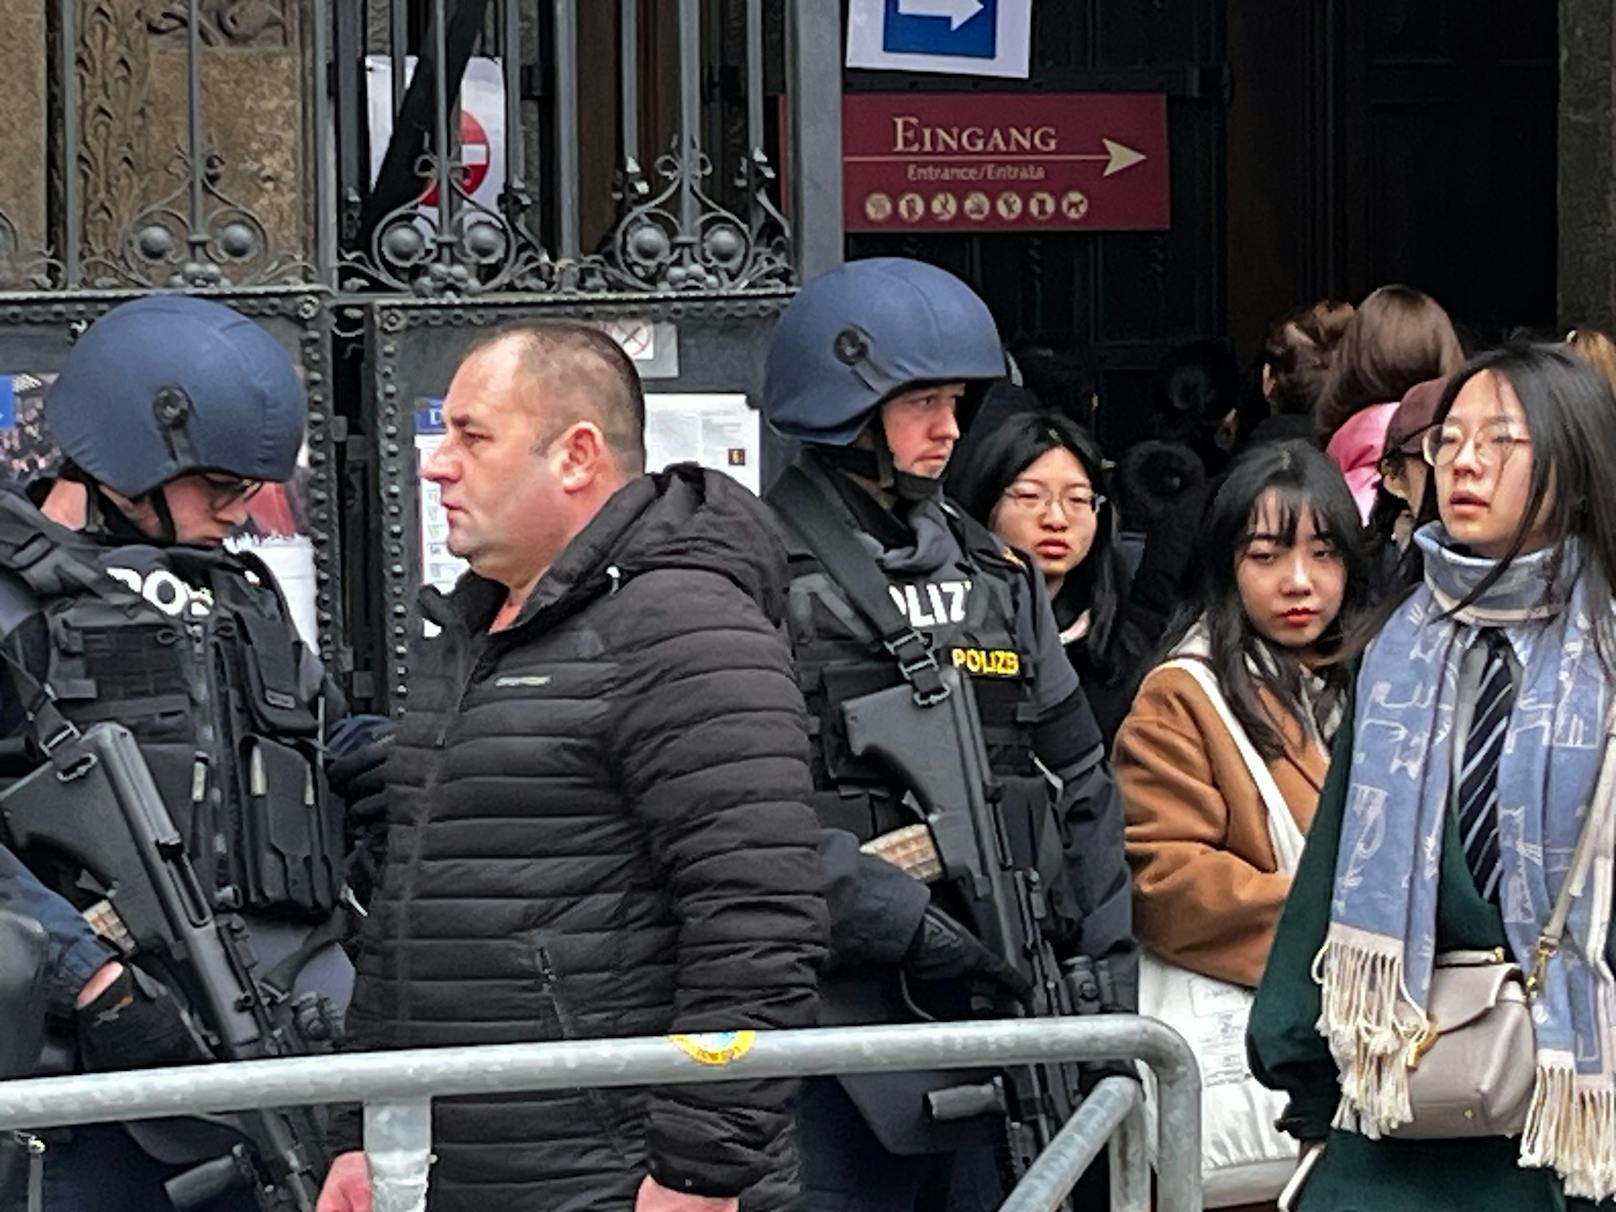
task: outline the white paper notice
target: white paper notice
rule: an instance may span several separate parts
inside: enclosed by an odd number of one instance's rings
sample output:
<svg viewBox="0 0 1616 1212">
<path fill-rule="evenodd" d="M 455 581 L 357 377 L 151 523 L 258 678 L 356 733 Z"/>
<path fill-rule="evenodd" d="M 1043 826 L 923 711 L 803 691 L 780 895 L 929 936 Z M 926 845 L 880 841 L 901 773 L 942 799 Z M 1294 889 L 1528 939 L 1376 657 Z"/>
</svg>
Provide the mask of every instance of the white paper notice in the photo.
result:
<svg viewBox="0 0 1616 1212">
<path fill-rule="evenodd" d="M 300 638 L 313 650 L 319 650 L 316 604 L 316 572 L 313 543 L 306 535 L 278 536 L 263 537 L 233 536 L 225 541 L 231 551 L 247 551 L 261 559 L 274 576 L 287 602 Z"/>
<path fill-rule="evenodd" d="M 451 554 L 446 547 L 448 533 L 447 518 L 442 508 L 440 488 L 437 484 L 423 479 L 420 483 L 420 502 L 422 578 L 425 583 L 448 593 L 468 567 L 464 560 Z M 423 466 L 443 439 L 441 435 L 417 435 L 418 465 Z"/>
<path fill-rule="evenodd" d="M 419 482 L 418 504 L 420 527 L 419 544 L 422 581 L 448 594 L 468 566 L 464 560 L 451 554 L 447 548 L 448 525 L 441 503 L 441 491 L 437 484 L 421 478 Z M 444 439 L 444 426 L 441 413 L 442 399 L 432 398 L 417 402 L 415 435 L 418 474 Z"/>
<path fill-rule="evenodd" d="M 759 413 L 750 407 L 744 394 L 657 393 L 646 396 L 646 427 L 647 469 L 660 470 L 673 463 L 690 461 L 724 472 L 755 493 L 761 493 L 761 433 Z"/>
</svg>

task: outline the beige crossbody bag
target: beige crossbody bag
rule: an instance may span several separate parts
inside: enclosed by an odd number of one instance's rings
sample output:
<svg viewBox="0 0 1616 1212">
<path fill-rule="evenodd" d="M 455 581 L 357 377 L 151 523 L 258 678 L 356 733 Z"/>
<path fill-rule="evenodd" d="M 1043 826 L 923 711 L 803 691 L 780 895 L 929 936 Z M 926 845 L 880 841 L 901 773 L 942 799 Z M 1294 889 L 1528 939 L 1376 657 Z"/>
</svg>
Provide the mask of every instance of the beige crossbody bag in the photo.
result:
<svg viewBox="0 0 1616 1212">
<path fill-rule="evenodd" d="M 1523 1129 L 1535 1082 L 1536 1054 L 1531 1004 L 1549 964 L 1559 948 L 1573 899 L 1581 890 L 1592 860 L 1599 820 L 1616 793 L 1616 751 L 1609 722 L 1600 774 L 1571 862 L 1550 918 L 1536 941 L 1534 967 L 1529 974 L 1508 957 L 1507 950 L 1447 952 L 1436 957 L 1429 991 L 1426 1029 L 1410 1045 L 1407 1056 L 1411 1121 L 1390 1133 L 1398 1138 L 1429 1139 L 1519 1135 Z"/>
</svg>

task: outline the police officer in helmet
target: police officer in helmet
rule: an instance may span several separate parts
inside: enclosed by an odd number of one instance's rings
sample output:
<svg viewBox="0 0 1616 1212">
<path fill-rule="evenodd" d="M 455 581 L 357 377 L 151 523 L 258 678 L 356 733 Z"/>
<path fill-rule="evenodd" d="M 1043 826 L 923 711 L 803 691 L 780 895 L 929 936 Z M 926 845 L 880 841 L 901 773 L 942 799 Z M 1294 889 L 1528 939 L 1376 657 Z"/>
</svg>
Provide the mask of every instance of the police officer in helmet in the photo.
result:
<svg viewBox="0 0 1616 1212">
<path fill-rule="evenodd" d="M 249 500 L 262 486 L 291 478 L 303 439 L 307 407 L 293 363 L 263 328 L 224 305 L 191 297 L 158 294 L 115 307 L 83 333 L 46 397 L 45 424 L 65 458 L 59 477 L 0 495 L 0 727 L 0 766 L 12 781 L 40 760 L 39 736 L 25 705 L 52 698 L 59 713 L 80 728 L 111 719 L 131 730 L 215 911 L 240 920 L 257 980 L 285 1015 L 295 1017 L 300 1045 L 327 1046 L 346 1005 L 353 972 L 343 952 L 346 841 L 344 809 L 375 812 L 389 735 L 386 721 L 350 714 L 310 648 L 297 635 L 289 609 L 267 567 L 250 555 L 226 552 L 222 541 L 246 521 Z M 126 952 L 67 854 L 18 852 L 28 870 L 0 862 L 0 901 L 43 903 L 35 879 L 69 898 L 106 936 L 104 963 L 78 1010 L 54 996 L 39 1073 L 209 1060 L 161 961 Z M 235 1149 L 243 1139 L 228 1122 L 185 1119 L 43 1132 L 45 1207 L 54 1212 L 163 1212 L 172 1206 L 163 1183 Z M 84 954 L 83 923 L 47 918 L 53 946 Z M 210 1212 L 259 1207 L 244 1184 L 199 1204 Z"/>
<path fill-rule="evenodd" d="M 1132 1010 L 1136 968 L 1121 809 L 1092 716 L 1063 651 L 1042 580 L 1033 568 L 943 497 L 939 480 L 986 385 L 1006 372 L 995 321 L 981 299 L 957 277 L 912 259 L 882 258 L 850 263 L 804 285 L 777 325 L 767 359 L 764 412 L 773 430 L 802 444 L 799 455 L 767 493 L 784 530 L 791 567 L 790 627 L 816 745 L 813 760 L 833 928 L 833 962 L 822 983 L 822 1023 L 839 1024 L 981 1017 L 1026 994 L 1025 981 L 968 929 L 948 879 L 924 883 L 901 870 L 904 839 L 919 819 L 913 790 L 850 749 L 844 703 L 910 678 L 921 702 L 927 665 L 955 666 L 971 687 L 1000 802 L 1049 907 L 1041 927 L 1062 963 L 1082 965 L 1090 1010 Z M 939 1118 L 927 1096 L 959 1085 L 960 1075 L 939 1072 L 810 1080 L 804 1087 L 801 1116 L 804 1189 L 809 1212 L 996 1208 L 1003 1192 L 993 1159 L 1005 1125 L 991 1113 Z"/>
</svg>

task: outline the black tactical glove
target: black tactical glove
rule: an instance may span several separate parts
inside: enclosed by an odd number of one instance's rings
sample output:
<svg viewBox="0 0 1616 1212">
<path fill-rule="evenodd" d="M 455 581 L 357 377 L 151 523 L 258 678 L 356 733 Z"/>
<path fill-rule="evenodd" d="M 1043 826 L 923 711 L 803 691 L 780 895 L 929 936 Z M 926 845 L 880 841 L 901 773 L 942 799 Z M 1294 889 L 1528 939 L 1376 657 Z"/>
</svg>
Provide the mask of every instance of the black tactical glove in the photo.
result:
<svg viewBox="0 0 1616 1212">
<path fill-rule="evenodd" d="M 387 805 L 386 768 L 393 741 L 393 722 L 376 716 L 350 716 L 334 729 L 327 743 L 340 754 L 327 764 L 327 778 L 334 792 L 344 800 L 346 835 L 349 851 L 346 875 L 350 889 L 361 903 L 368 902 L 377 887 L 385 858 Z"/>
<path fill-rule="evenodd" d="M 167 987 L 133 966 L 126 965 L 122 974 L 94 1000 L 77 1011 L 78 1034 L 85 1063 L 91 1069 L 129 1069 L 184 1064 L 210 1059 L 186 1011 Z"/>
<path fill-rule="evenodd" d="M 392 745 L 393 736 L 390 730 L 331 761 L 327 767 L 327 778 L 332 789 L 345 802 L 350 830 L 386 819 L 386 791 L 385 768 Z"/>
<path fill-rule="evenodd" d="M 927 908 L 902 961 L 903 968 L 910 975 L 922 981 L 956 980 L 963 977 L 985 977 L 999 983 L 1020 998 L 1032 991 L 1032 983 L 1002 959 L 992 953 L 960 923 L 934 906 Z"/>
</svg>

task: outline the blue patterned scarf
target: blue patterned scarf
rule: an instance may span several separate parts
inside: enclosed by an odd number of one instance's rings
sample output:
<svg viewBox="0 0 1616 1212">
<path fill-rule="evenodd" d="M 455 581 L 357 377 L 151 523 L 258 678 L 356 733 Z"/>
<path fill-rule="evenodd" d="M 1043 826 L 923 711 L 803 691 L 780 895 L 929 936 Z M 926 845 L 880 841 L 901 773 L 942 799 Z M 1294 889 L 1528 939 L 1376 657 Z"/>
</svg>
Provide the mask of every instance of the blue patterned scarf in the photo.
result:
<svg viewBox="0 0 1616 1212">
<path fill-rule="evenodd" d="M 1500 901 L 1512 954 L 1527 972 L 1568 867 L 1601 767 L 1610 690 L 1596 654 L 1580 550 L 1572 544 L 1519 558 L 1477 602 L 1454 613 L 1494 564 L 1455 553 L 1438 523 L 1415 534 L 1425 558 L 1425 581 L 1400 607 L 1367 651 L 1358 682 L 1354 745 L 1327 939 L 1315 968 L 1324 990 L 1319 1024 L 1341 1071 L 1342 1098 L 1335 1125 L 1376 1137 L 1410 1120 L 1406 1054 L 1423 1027 L 1433 965 L 1440 856 L 1452 768 L 1452 734 L 1460 661 L 1483 627 L 1501 627 L 1523 667 L 1498 774 Z M 1604 957 L 1612 897 L 1612 851 L 1616 844 L 1616 804 L 1601 802 L 1603 840 L 1532 1010 L 1536 1029 L 1536 1083 L 1521 1147 L 1521 1165 L 1554 1167 L 1570 1194 L 1599 1200 L 1616 1192 L 1616 988 Z M 1598 594 L 1597 609 L 1611 610 L 1605 594 Z"/>
</svg>

